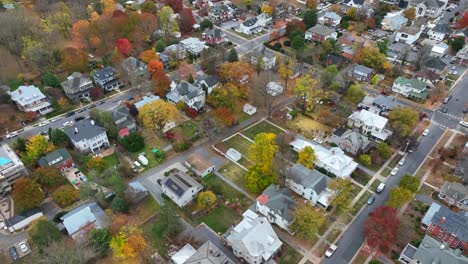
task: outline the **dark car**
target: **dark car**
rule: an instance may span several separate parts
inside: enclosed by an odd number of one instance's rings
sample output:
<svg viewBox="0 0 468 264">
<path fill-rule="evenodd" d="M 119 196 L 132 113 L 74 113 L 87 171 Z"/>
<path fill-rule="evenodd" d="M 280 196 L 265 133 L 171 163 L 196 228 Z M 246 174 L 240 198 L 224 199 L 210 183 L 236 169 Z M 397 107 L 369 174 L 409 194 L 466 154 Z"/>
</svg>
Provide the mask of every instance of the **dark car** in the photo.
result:
<svg viewBox="0 0 468 264">
<path fill-rule="evenodd" d="M 78 114 L 79 113 L 86 111 L 86 108 L 82 108 L 78 110 Z"/>
<path fill-rule="evenodd" d="M 97 103 L 97 105 L 101 105 L 105 103 L 105 101 L 99 101 L 101 102 Z"/>
<path fill-rule="evenodd" d="M 27 126 L 28 124 L 28 122 L 24 120 L 22 120 L 21 123 L 22 126 Z"/>
<path fill-rule="evenodd" d="M 371 195 L 373 196 L 369 197 L 368 201 L 367 199 L 367 204 L 370 205 L 374 202 L 375 199 L 375 195 Z"/>
<path fill-rule="evenodd" d="M 76 113 L 74 111 L 70 111 L 72 112 L 67 112 L 69 113 L 65 114 L 65 117 L 70 117 L 74 115 Z"/>
<path fill-rule="evenodd" d="M 77 117 L 74 119 L 76 123 L 77 122 L 81 120 L 85 119 L 85 117 L 84 116 L 81 116 Z"/>
<path fill-rule="evenodd" d="M 441 111 L 443 112 L 441 113 L 447 113 L 448 111 L 449 110 L 445 107 L 444 108 L 443 107 Z"/>
<path fill-rule="evenodd" d="M 12 261 L 16 261 L 18 259 L 18 255 L 15 247 L 13 246 L 9 248 L 9 253 L 12 260 Z"/>
</svg>

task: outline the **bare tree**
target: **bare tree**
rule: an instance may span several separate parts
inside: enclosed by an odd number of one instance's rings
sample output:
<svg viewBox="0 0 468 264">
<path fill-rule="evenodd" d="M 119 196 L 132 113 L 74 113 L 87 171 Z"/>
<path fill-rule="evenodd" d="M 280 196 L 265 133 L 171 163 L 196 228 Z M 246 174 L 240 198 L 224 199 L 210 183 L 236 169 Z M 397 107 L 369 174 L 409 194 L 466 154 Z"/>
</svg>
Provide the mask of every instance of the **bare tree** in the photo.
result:
<svg viewBox="0 0 468 264">
<path fill-rule="evenodd" d="M 447 93 L 446 87 L 443 86 L 445 85 L 438 83 L 440 84 L 437 84 L 430 90 L 429 95 L 428 95 L 432 105 L 438 101 L 440 99 L 444 97 Z"/>
<path fill-rule="evenodd" d="M 277 96 L 273 96 L 276 94 L 271 91 L 270 92 L 270 87 L 267 85 L 270 83 L 271 79 L 270 71 L 265 71 L 263 80 L 261 81 L 259 85 L 255 86 L 254 90 L 260 95 L 260 99 L 267 112 L 268 117 L 271 117 L 271 115 L 275 106 L 275 102 L 277 101 Z M 283 88 L 284 91 L 287 88 Z"/>
<path fill-rule="evenodd" d="M 295 136 L 294 133 L 287 131 L 289 132 L 282 133 L 277 135 L 275 139 L 275 141 L 278 146 L 278 150 L 282 157 L 284 157 L 287 152 L 290 148 L 290 147 L 289 143 L 294 140 Z"/>
<path fill-rule="evenodd" d="M 66 263 L 83 264 L 90 263 L 95 257 L 94 251 L 90 248 L 83 244 L 76 244 L 72 239 L 67 239 L 65 240 L 57 241 L 50 244 L 46 249 L 42 250 L 33 250 L 32 256 L 29 263 L 42 264 L 59 264 Z"/>
<path fill-rule="evenodd" d="M 11 52 L 16 55 L 20 54 L 23 48 L 23 36 L 27 36 L 31 34 L 35 27 L 32 25 L 40 23 L 37 21 L 34 22 L 32 18 L 28 15 L 24 13 L 23 9 L 19 8 L 6 12 L 2 12 L 0 15 L 0 45 L 4 46 Z"/>
<path fill-rule="evenodd" d="M 409 52 L 409 48 L 405 46 L 401 51 L 401 63 L 397 74 L 400 75 L 403 71 L 405 65 L 408 60 Z"/>
<path fill-rule="evenodd" d="M 213 141 L 214 137 L 216 133 L 216 129 L 213 123 L 214 122 L 207 118 L 202 121 L 202 126 L 201 128 L 203 132 L 207 137 L 209 139 L 210 145 Z"/>
<path fill-rule="evenodd" d="M 431 47 L 427 45 L 425 45 L 418 49 L 416 53 L 416 57 L 415 64 L 416 70 L 420 70 L 424 64 L 428 59 L 431 51 Z"/>
</svg>

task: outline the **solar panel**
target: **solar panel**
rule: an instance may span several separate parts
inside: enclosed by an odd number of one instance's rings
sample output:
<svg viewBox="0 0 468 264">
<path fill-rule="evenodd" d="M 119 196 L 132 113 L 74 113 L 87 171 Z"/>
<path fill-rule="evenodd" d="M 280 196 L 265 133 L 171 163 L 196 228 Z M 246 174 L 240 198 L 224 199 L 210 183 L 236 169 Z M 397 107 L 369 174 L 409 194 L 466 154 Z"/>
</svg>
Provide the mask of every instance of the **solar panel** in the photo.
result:
<svg viewBox="0 0 468 264">
<path fill-rule="evenodd" d="M 181 176 L 177 174 L 174 174 L 175 177 L 184 184 L 188 187 L 192 187 L 193 186 L 186 181 Z"/>
<path fill-rule="evenodd" d="M 184 190 L 178 186 L 170 177 L 165 183 L 166 186 L 173 192 L 178 196 L 181 197 L 184 192 Z"/>
</svg>

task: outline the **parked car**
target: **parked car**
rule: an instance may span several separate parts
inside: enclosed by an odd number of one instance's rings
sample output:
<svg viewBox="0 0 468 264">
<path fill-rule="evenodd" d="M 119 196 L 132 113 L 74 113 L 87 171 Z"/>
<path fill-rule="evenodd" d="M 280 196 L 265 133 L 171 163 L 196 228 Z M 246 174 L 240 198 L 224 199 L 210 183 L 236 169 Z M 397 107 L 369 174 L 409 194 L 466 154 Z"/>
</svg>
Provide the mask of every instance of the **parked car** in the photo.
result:
<svg viewBox="0 0 468 264">
<path fill-rule="evenodd" d="M 425 129 L 423 133 L 422 134 L 423 136 L 427 136 L 429 133 L 429 129 Z"/>
<path fill-rule="evenodd" d="M 67 121 L 63 123 L 63 126 L 67 127 L 65 126 L 71 126 L 75 123 L 72 121 Z"/>
<path fill-rule="evenodd" d="M 18 132 L 14 131 L 15 132 L 11 132 L 5 136 L 7 137 L 5 138 L 9 139 L 17 136 L 20 134 Z"/>
<path fill-rule="evenodd" d="M 101 105 L 105 103 L 105 100 L 101 101 L 98 103 L 97 104 L 97 105 Z"/>
<path fill-rule="evenodd" d="M 396 167 L 391 171 L 391 175 L 394 176 L 397 174 L 399 169 L 397 168 L 399 167 Z"/>
<path fill-rule="evenodd" d="M 330 246 L 325 253 L 326 258 L 327 257 L 331 257 L 335 251 L 336 251 L 337 247 L 335 244 L 331 244 Z"/>
<path fill-rule="evenodd" d="M 23 242 L 19 243 L 20 250 L 24 253 L 28 251 L 29 249 L 26 243 L 27 242 Z"/>
<path fill-rule="evenodd" d="M 405 161 L 405 157 L 403 157 L 399 162 L 398 164 L 401 166 L 404 165 Z"/>
<path fill-rule="evenodd" d="M 447 113 L 448 112 L 448 108 L 444 107 L 443 107 L 441 111 L 443 113 Z"/>
<path fill-rule="evenodd" d="M 76 113 L 73 111 L 69 112 L 63 116 L 67 117 L 70 117 L 74 115 Z"/>
<path fill-rule="evenodd" d="M 468 122 L 464 121 L 460 121 L 459 124 L 464 127 L 468 128 Z"/>
<path fill-rule="evenodd" d="M 380 193 L 385 189 L 385 185 L 386 184 L 382 183 L 377 187 L 376 192 L 376 193 Z"/>
<path fill-rule="evenodd" d="M 9 249 L 9 254 L 12 260 L 12 261 L 16 261 L 19 258 L 15 247 L 13 246 L 12 245 Z"/>
<path fill-rule="evenodd" d="M 84 116 L 80 116 L 75 118 L 75 122 L 77 122 L 86 118 Z"/>
</svg>

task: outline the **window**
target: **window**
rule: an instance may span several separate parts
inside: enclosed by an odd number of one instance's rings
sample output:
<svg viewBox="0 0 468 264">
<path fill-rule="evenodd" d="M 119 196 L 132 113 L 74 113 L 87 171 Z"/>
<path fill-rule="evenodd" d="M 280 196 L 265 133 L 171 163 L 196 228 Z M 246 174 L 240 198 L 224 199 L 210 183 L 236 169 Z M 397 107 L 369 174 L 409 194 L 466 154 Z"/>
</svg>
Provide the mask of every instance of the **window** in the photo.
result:
<svg viewBox="0 0 468 264">
<path fill-rule="evenodd" d="M 439 239 L 440 237 L 440 240 L 443 236 L 444 235 L 443 232 L 440 232 L 438 236 Z"/>
</svg>

